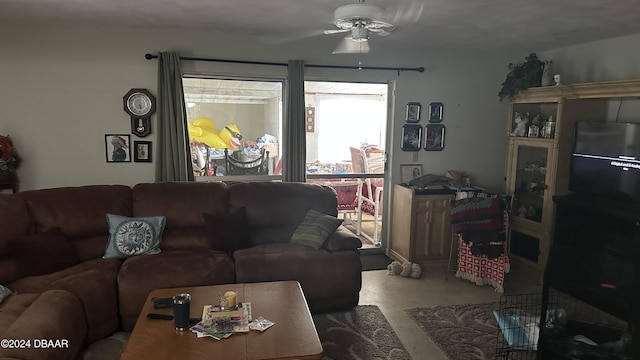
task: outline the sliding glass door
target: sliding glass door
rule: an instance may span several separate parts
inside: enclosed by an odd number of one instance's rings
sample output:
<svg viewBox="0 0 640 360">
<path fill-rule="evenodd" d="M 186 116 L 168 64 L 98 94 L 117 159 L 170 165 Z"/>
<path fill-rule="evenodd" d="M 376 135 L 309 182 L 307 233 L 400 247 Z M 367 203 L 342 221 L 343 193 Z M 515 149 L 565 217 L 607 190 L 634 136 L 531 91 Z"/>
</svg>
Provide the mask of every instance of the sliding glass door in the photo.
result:
<svg viewBox="0 0 640 360">
<path fill-rule="evenodd" d="M 338 194 L 339 217 L 344 218 L 347 227 L 361 238 L 366 249 L 380 247 L 382 243 L 384 180 L 386 154 L 385 150 L 388 106 L 388 84 L 332 82 L 319 82 L 305 81 L 306 120 L 307 124 L 306 153 L 307 181 L 332 186 Z"/>
</svg>

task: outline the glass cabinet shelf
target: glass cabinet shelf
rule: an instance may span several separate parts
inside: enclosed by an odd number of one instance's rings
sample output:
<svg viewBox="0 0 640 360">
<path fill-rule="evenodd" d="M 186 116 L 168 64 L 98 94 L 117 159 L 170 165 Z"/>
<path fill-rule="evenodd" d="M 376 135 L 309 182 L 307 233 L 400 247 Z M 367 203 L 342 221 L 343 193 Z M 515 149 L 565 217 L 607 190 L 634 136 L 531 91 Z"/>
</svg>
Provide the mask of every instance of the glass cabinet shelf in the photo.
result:
<svg viewBox="0 0 640 360">
<path fill-rule="evenodd" d="M 513 197 L 512 208 L 513 212 L 512 215 L 540 223 L 543 218 L 545 190 L 547 188 L 546 179 L 548 152 L 548 147 L 522 146 L 517 146 L 516 150 L 517 154 L 515 168 L 515 179 L 512 191 Z"/>
</svg>

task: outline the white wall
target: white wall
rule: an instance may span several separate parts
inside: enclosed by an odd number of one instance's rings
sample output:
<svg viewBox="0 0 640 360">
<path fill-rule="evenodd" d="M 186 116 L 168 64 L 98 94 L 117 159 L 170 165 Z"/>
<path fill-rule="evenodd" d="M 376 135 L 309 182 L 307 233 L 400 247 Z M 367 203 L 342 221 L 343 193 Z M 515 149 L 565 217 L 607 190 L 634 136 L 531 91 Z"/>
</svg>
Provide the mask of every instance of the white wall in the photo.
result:
<svg viewBox="0 0 640 360">
<path fill-rule="evenodd" d="M 571 84 L 584 82 L 640 79 L 640 34 L 599 41 L 564 48 L 537 52 L 539 59 L 553 60 L 552 69 L 553 74 L 561 74 L 562 83 Z"/>
<path fill-rule="evenodd" d="M 313 64 L 356 65 L 360 59 L 364 66 L 425 67 L 425 73 L 307 68 L 306 75 L 309 80 L 327 80 L 391 82 L 395 85 L 395 104 L 388 148 L 392 182 L 399 183 L 399 166 L 403 163 L 423 163 L 425 173 L 441 174 L 450 169 L 469 172 L 475 184 L 497 191 L 502 190 L 507 115 L 506 104 L 498 102 L 497 93 L 507 71 L 506 65 L 527 55 L 519 53 L 471 52 L 466 50 L 452 51 L 392 48 L 380 49 L 368 55 L 330 55 L 337 40 L 333 37 L 318 37 L 295 43 L 268 45 L 231 34 L 108 27 L 17 23 L 3 22 L 0 28 L 0 134 L 11 134 L 24 160 L 19 172 L 22 190 L 71 185 L 153 182 L 155 163 L 106 163 L 103 145 L 105 133 L 130 133 L 129 119 L 122 107 L 122 97 L 131 87 L 147 88 L 156 93 L 157 60 L 144 60 L 144 53 L 171 50 L 178 51 L 182 56 L 285 62 L 289 59 L 301 59 Z M 640 77 L 640 53 L 635 47 L 640 37 L 629 37 L 540 53 L 540 58 L 551 58 L 566 82 Z M 399 140 L 406 102 L 419 101 L 425 110 L 430 102 L 444 102 L 445 148 L 442 152 L 401 152 Z M 286 77 L 286 67 L 277 67 L 197 62 L 184 62 L 184 73 L 211 73 L 255 77 L 268 76 L 280 79 Z M 143 140 L 156 141 L 154 133 Z"/>
<path fill-rule="evenodd" d="M 538 53 L 540 59 L 553 60 L 552 69 L 553 74 L 561 74 L 562 84 L 570 84 L 597 81 L 607 81 L 640 79 L 640 34 L 622 37 L 563 48 L 545 51 Z M 613 99 L 607 103 L 607 121 L 630 122 L 640 122 L 640 99 Z"/>
</svg>

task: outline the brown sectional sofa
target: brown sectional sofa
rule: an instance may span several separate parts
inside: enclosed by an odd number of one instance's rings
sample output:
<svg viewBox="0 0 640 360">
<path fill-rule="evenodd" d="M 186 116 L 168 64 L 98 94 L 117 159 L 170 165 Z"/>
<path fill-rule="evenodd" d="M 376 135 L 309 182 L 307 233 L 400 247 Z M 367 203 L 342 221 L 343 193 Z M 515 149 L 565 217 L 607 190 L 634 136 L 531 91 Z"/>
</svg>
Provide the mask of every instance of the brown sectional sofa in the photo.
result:
<svg viewBox="0 0 640 360">
<path fill-rule="evenodd" d="M 132 329 L 149 291 L 157 288 L 284 280 L 296 280 L 300 282 L 311 310 L 317 313 L 357 306 L 361 285 L 360 240 L 343 227 L 339 227 L 319 250 L 288 242 L 310 208 L 333 216 L 337 216 L 337 199 L 333 189 L 318 185 L 295 183 L 260 182 L 226 184 L 221 182 L 168 182 L 138 184 L 132 187 L 120 185 L 95 185 L 26 191 L 19 194 L 0 194 L 0 283 L 17 293 L 0 303 L 0 339 L 68 339 L 69 347 L 42 349 L 0 349 L 0 359 L 75 359 L 83 347 L 116 331 Z M 166 219 L 159 254 L 134 256 L 124 259 L 103 259 L 109 236 L 106 213 L 135 217 L 164 215 Z M 208 230 L 203 214 L 222 217 L 244 207 L 251 246 L 230 252 L 215 250 L 212 244 L 219 236 L 233 237 L 237 229 Z"/>
</svg>

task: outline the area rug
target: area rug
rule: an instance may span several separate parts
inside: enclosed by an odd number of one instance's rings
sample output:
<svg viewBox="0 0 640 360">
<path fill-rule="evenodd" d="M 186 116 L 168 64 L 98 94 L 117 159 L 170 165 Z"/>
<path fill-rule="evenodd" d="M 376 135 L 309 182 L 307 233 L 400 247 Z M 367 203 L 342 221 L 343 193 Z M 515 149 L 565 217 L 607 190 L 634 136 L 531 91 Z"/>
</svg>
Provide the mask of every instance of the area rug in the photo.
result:
<svg viewBox="0 0 640 360">
<path fill-rule="evenodd" d="M 374 254 L 361 254 L 360 258 L 362 265 L 362 271 L 376 270 L 380 270 L 387 269 L 387 266 L 393 261 L 387 255 L 380 253 Z"/>
<path fill-rule="evenodd" d="M 324 350 L 324 360 L 411 360 L 410 356 L 378 307 L 374 305 L 360 305 L 349 311 L 312 315 Z"/>
<path fill-rule="evenodd" d="M 498 309 L 498 303 L 487 303 L 483 304 L 440 306 L 429 308 L 419 308 L 404 310 L 427 334 L 451 360 L 492 360 L 496 358 L 496 349 L 498 330 L 498 326 L 492 312 Z"/>
<path fill-rule="evenodd" d="M 348 311 L 313 315 L 313 319 L 324 350 L 324 360 L 411 360 L 410 356 L 378 307 L 370 305 L 363 305 Z M 129 332 L 117 332 L 111 336 L 90 345 L 81 356 L 81 360 L 118 360 L 125 346 L 129 336 Z"/>
</svg>

